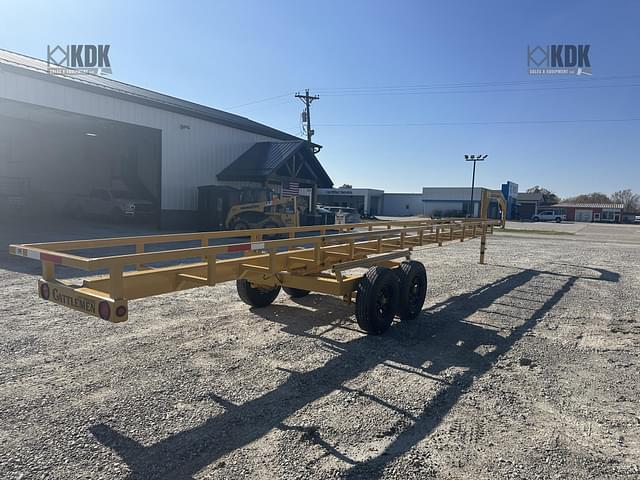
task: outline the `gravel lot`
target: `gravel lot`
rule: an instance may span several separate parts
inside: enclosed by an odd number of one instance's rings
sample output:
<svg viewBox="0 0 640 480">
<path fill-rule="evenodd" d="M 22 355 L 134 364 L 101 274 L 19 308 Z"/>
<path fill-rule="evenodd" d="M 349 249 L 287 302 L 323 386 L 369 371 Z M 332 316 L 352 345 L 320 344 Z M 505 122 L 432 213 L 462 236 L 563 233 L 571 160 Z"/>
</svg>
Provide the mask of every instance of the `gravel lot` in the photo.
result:
<svg viewBox="0 0 640 480">
<path fill-rule="evenodd" d="M 232 283 L 131 302 L 130 321 L 116 326 L 39 300 L 36 295 L 37 262 L 0 255 L 0 425 L 0 478 L 167 478 L 227 479 L 240 478 L 477 478 L 640 478 L 640 227 L 598 226 L 593 238 L 581 229 L 582 239 L 503 234 L 488 238 L 488 265 L 478 265 L 478 240 L 419 250 L 413 257 L 426 263 L 430 287 L 422 316 L 414 322 L 397 323 L 382 337 L 366 336 L 357 329 L 352 308 L 335 298 L 316 294 L 294 301 L 281 294 L 272 307 L 252 311 L 239 300 Z M 12 228 L 0 228 L 3 246 L 12 241 L 44 240 L 36 227 Z M 74 236 L 108 235 L 97 227 L 75 232 Z M 68 228 L 50 232 L 49 239 L 70 237 Z"/>
</svg>

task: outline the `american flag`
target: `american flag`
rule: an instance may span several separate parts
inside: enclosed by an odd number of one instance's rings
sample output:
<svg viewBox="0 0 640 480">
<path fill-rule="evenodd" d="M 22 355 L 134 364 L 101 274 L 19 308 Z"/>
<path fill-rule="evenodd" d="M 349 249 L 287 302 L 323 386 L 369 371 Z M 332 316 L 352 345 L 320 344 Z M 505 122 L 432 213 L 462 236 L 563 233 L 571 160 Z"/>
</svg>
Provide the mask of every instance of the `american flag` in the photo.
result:
<svg viewBox="0 0 640 480">
<path fill-rule="evenodd" d="M 282 192 L 282 196 L 285 197 L 291 197 L 298 196 L 299 194 L 299 183 L 297 182 L 288 182 L 285 184 L 283 184 Z"/>
</svg>

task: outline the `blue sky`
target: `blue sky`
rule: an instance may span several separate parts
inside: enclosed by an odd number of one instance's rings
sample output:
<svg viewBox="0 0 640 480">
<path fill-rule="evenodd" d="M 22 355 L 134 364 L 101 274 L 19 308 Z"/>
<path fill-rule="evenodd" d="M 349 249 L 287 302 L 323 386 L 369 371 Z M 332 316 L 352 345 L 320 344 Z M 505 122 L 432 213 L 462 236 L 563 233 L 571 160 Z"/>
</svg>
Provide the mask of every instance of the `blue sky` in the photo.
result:
<svg viewBox="0 0 640 480">
<path fill-rule="evenodd" d="M 204 1 L 156 2 L 136 1 L 32 2 L 24 0 L 3 2 L 0 47 L 45 59 L 47 44 L 111 44 L 110 58 L 115 79 L 236 113 L 298 135 L 302 104 L 292 93 L 308 88 L 322 97 L 311 108 L 316 142 L 324 146 L 319 158 L 335 182 L 392 191 L 418 191 L 423 186 L 457 186 L 470 184 L 471 166 L 463 161 L 464 153 L 487 153 L 489 159 L 477 168 L 477 184 L 496 188 L 508 178 L 519 184 L 521 190 L 539 183 L 565 196 L 594 191 L 609 193 L 627 187 L 640 193 L 640 120 L 640 95 L 639 34 L 640 1 L 374 1 Z M 527 45 L 591 44 L 589 55 L 594 74 L 589 77 L 532 77 L 527 74 Z M 237 108 L 246 103 L 272 97 L 278 98 Z M 521 123 L 540 121 L 572 120 L 565 123 Z M 617 122 L 574 122 L 605 119 Z M 424 89 L 394 88 L 420 85 Z"/>
</svg>

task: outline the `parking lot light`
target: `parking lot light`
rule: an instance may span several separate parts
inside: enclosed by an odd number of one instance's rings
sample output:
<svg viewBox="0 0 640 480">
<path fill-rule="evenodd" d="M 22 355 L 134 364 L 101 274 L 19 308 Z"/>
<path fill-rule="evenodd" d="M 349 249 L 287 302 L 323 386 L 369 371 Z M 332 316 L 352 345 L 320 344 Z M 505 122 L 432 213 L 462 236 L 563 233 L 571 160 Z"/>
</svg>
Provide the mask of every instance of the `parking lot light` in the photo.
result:
<svg viewBox="0 0 640 480">
<path fill-rule="evenodd" d="M 481 155 L 464 155 L 465 161 L 473 161 L 473 170 L 472 179 L 470 207 L 471 207 L 471 215 L 469 216 L 474 216 L 475 210 L 473 203 L 474 195 L 475 178 L 476 162 L 479 161 L 483 161 L 487 158 L 487 154 Z"/>
</svg>

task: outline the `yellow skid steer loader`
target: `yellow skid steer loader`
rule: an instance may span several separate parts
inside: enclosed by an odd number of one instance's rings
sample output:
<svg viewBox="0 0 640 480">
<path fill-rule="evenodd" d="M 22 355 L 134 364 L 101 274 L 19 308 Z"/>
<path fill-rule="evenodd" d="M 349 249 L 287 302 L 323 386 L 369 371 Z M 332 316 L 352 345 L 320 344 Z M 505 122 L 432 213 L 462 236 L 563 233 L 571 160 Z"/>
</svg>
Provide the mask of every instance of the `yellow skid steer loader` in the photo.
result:
<svg viewBox="0 0 640 480">
<path fill-rule="evenodd" d="M 290 227 L 296 227 L 300 226 L 300 215 L 297 204 L 296 197 L 289 197 L 281 199 L 276 199 L 269 201 L 242 204 L 231 207 L 227 215 L 225 225 L 228 230 L 262 229 L 267 228 Z"/>
</svg>

